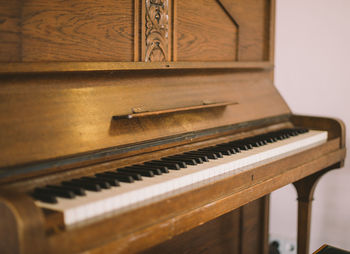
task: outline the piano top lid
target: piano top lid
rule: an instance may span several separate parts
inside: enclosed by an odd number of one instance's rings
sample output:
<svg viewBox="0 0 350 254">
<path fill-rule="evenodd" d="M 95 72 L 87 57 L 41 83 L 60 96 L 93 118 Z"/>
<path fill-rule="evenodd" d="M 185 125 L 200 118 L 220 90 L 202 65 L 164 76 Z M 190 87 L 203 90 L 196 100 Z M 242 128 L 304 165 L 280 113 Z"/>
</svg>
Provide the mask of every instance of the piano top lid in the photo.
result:
<svg viewBox="0 0 350 254">
<path fill-rule="evenodd" d="M 53 167 L 64 158 L 73 158 L 126 147 L 155 144 L 160 140 L 171 140 L 175 137 L 184 137 L 212 130 L 220 130 L 245 123 L 254 123 L 263 119 L 273 119 L 290 114 L 289 108 L 273 85 L 273 51 L 274 1 L 261 0 L 211 1 L 176 1 L 171 6 L 167 0 L 162 0 L 160 9 L 151 1 L 146 0 L 142 5 L 132 5 L 132 1 L 122 1 L 82 2 L 75 5 L 69 2 L 33 0 L 22 6 L 5 6 L 16 17 L 12 20 L 4 14 L 0 14 L 7 22 L 15 22 L 15 28 L 22 33 L 22 39 L 12 37 L 13 43 L 9 44 L 0 40 L 0 77 L 1 81 L 0 90 L 0 167 L 2 175 L 18 173 L 29 165 L 38 169 L 41 162 L 51 162 Z M 0 30 L 0 39 L 7 35 L 6 31 Z M 44 26 L 51 33 L 42 33 Z"/>
</svg>

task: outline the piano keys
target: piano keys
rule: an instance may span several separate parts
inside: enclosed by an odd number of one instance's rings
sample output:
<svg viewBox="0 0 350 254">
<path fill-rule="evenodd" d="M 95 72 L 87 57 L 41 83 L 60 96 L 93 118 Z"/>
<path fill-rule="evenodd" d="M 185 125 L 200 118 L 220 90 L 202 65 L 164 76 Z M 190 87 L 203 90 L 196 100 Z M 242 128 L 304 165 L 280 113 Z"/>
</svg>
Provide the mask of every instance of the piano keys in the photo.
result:
<svg viewBox="0 0 350 254">
<path fill-rule="evenodd" d="M 37 188 L 33 193 L 36 198 L 41 200 L 36 202 L 37 206 L 62 213 L 65 225 L 67 226 L 114 211 L 123 211 L 142 206 L 142 204 L 161 199 L 198 187 L 212 181 L 235 174 L 259 165 L 291 155 L 324 143 L 327 139 L 327 132 L 302 129 L 285 129 L 274 132 L 225 143 L 173 156 L 170 156 L 142 164 L 120 168 L 115 171 L 109 171 L 90 177 L 84 177 L 65 182 L 61 186 Z M 125 181 L 117 176 L 120 171 L 134 178 L 138 174 L 137 181 Z M 69 188 L 73 187 L 85 189 L 87 195 L 78 195 L 74 197 L 74 192 Z M 206 162 L 200 161 L 197 165 L 196 161 L 204 155 L 212 158 Z M 215 159 L 211 155 L 223 153 L 225 157 Z M 109 185 L 110 180 L 120 180 L 121 183 L 114 182 L 113 186 Z M 164 174 L 158 168 L 170 168 Z M 65 191 L 60 190 L 68 185 L 70 186 Z M 91 189 L 90 184 L 96 187 Z M 152 173 L 157 170 L 156 174 Z"/>
</svg>

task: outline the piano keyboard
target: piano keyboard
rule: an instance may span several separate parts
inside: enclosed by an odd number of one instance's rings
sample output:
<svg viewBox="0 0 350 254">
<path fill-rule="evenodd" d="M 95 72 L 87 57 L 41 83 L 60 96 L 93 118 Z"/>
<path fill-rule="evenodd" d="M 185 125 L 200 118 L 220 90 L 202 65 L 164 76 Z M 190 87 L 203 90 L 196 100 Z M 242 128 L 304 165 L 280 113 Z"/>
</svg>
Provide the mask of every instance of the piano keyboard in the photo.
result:
<svg viewBox="0 0 350 254">
<path fill-rule="evenodd" d="M 321 144 L 327 141 L 327 132 L 302 129 L 286 129 L 213 146 L 140 164 L 101 173 L 94 176 L 84 177 L 63 182 L 59 185 L 50 185 L 35 189 L 32 194 L 36 201 L 37 206 L 63 213 L 64 225 L 70 225 L 100 216 L 110 212 L 120 212 L 168 197 L 189 189 L 197 188 L 203 184 L 223 178 L 278 159 L 283 158 Z"/>
</svg>

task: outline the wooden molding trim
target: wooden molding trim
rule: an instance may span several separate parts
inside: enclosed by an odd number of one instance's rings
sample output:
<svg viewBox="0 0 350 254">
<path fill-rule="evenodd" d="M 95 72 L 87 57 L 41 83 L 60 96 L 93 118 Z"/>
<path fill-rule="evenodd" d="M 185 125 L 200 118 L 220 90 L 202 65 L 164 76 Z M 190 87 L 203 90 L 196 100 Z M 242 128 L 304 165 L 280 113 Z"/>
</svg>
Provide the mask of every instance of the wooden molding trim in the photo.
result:
<svg viewBox="0 0 350 254">
<path fill-rule="evenodd" d="M 34 73 L 63 72 L 80 72 L 103 71 L 115 71 L 138 70 L 149 70 L 172 69 L 228 69 L 251 70 L 271 70 L 274 66 L 271 62 L 265 61 L 267 62 L 154 62 L 150 63 L 140 62 L 35 62 L 25 63 L 21 62 L 5 63 L 0 63 L 0 74 Z"/>
</svg>

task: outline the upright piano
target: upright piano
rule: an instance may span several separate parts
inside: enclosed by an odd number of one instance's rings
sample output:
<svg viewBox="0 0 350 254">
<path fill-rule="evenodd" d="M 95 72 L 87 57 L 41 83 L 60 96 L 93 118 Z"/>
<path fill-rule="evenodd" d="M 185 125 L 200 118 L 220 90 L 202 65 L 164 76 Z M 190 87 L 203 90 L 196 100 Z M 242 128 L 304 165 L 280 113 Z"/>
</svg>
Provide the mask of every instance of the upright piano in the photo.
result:
<svg viewBox="0 0 350 254">
<path fill-rule="evenodd" d="M 269 193 L 292 182 L 298 192 L 298 254 L 308 254 L 311 206 L 313 191 L 319 178 L 328 171 L 342 166 L 345 158 L 344 125 L 339 119 L 294 115 L 273 84 L 275 0 L 84 0 L 49 0 L 13 1 L 0 0 L 0 253 L 11 253 L 268 253 L 268 235 Z"/>
</svg>

